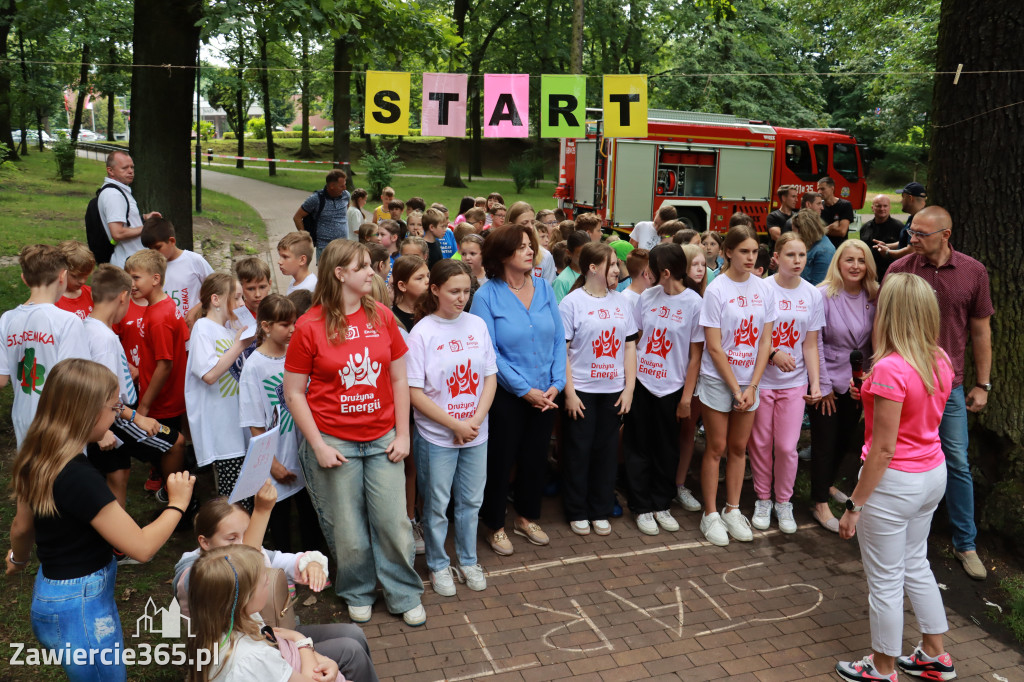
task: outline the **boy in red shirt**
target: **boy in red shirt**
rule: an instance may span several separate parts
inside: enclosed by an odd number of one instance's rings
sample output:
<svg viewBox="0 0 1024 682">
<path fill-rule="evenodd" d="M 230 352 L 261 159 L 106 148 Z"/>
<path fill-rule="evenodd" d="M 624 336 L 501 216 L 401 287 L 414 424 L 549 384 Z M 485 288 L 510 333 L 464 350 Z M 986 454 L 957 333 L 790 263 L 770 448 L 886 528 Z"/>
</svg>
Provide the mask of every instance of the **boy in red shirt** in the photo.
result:
<svg viewBox="0 0 1024 682">
<path fill-rule="evenodd" d="M 162 288 L 167 262 L 165 257 L 157 251 L 146 249 L 131 255 L 124 266 L 132 279 L 132 295 L 147 300 L 139 332 L 142 338 L 139 369 L 140 399 L 137 410 L 138 414 L 152 417 L 164 424 L 180 431 L 183 416 L 185 412 L 184 385 L 187 358 L 185 345 L 189 335 L 188 327 L 178 308 Z"/>
<path fill-rule="evenodd" d="M 91 288 L 85 283 L 93 272 L 96 264 L 94 256 L 90 249 L 84 244 L 75 240 L 68 240 L 58 243 L 58 251 L 64 256 L 68 263 L 67 287 L 65 292 L 55 304 L 58 308 L 75 314 L 83 320 L 89 316 L 93 309 L 93 300 L 91 294 Z"/>
</svg>

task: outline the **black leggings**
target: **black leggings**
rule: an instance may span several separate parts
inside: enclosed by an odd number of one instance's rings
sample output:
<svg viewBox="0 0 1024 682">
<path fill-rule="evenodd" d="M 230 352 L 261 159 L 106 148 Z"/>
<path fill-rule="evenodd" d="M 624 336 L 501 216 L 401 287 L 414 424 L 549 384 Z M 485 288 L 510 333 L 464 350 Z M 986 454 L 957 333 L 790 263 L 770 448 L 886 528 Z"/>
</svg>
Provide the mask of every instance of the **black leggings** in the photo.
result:
<svg viewBox="0 0 1024 682">
<path fill-rule="evenodd" d="M 676 410 L 682 395 L 682 388 L 662 397 L 655 396 L 637 380 L 630 412 L 624 418 L 623 447 L 628 483 L 628 502 L 631 512 L 638 514 L 668 510 L 676 491 L 675 479 L 680 457 L 680 424 L 676 417 Z"/>
<path fill-rule="evenodd" d="M 825 503 L 830 499 L 829 490 L 835 483 L 837 477 L 845 462 L 849 461 L 848 455 L 854 451 L 859 453 L 864 443 L 864 426 L 859 422 L 861 414 L 861 404 L 846 394 L 836 394 L 836 411 L 831 415 L 823 415 L 817 406 L 809 411 L 811 426 L 812 457 L 811 464 L 811 498 L 813 503 Z"/>
<path fill-rule="evenodd" d="M 293 553 L 292 530 L 293 507 L 297 510 L 300 541 L 300 551 L 323 550 L 327 547 L 319 523 L 319 518 L 305 488 L 293 495 L 277 502 L 272 510 L 268 526 L 275 549 L 288 553 Z"/>
<path fill-rule="evenodd" d="M 606 520 L 611 516 L 614 504 L 614 491 L 617 469 L 618 432 L 620 423 L 615 404 L 621 393 L 598 394 L 575 391 L 585 408 L 583 419 L 573 419 L 567 412 L 563 417 L 563 428 L 564 456 L 562 462 L 563 486 L 563 501 L 568 522 Z"/>
</svg>

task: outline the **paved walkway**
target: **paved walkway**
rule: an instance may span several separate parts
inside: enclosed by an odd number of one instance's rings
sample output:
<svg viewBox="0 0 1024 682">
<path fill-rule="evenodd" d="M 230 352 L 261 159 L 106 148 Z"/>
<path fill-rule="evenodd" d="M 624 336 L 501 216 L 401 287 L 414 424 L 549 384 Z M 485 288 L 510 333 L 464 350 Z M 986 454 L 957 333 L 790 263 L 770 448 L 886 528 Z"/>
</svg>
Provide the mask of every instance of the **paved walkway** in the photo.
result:
<svg viewBox="0 0 1024 682">
<path fill-rule="evenodd" d="M 570 532 L 555 498 L 546 499 L 541 522 L 552 539 L 550 547 L 535 547 L 514 535 L 515 555 L 503 559 L 479 543 L 479 559 L 488 575 L 488 589 L 477 594 L 460 585 L 456 598 L 441 598 L 427 585 L 423 600 L 429 617 L 426 626 L 412 629 L 386 611 L 381 598 L 365 630 L 381 680 L 432 682 L 486 679 L 490 682 L 535 682 L 569 678 L 602 682 L 642 680 L 721 680 L 765 682 L 839 679 L 832 671 L 836 659 L 860 658 L 870 650 L 866 584 L 856 542 L 845 542 L 817 526 L 804 510 L 796 510 L 800 529 L 795 535 L 782 535 L 775 529 L 755 533 L 755 541 L 718 548 L 708 544 L 698 530 L 699 515 L 673 509 L 682 529 L 652 537 L 641 534 L 628 516 L 613 521 L 613 535 L 578 537 Z M 949 610 L 948 649 L 955 659 L 960 679 L 999 682 L 1024 682 L 1024 654 L 1001 642 L 970 620 Z M 231 195 L 252 205 L 266 222 L 270 245 L 294 227 L 290 218 L 306 193 L 255 180 L 203 170 L 204 187 Z M 973 585 L 958 567 L 934 562 L 938 580 L 952 591 L 970 591 Z M 910 652 L 920 637 L 908 604 L 904 650 Z M 422 576 L 428 575 L 421 555 L 415 563 Z M 287 286 L 274 265 L 281 291 Z M 753 506 L 747 489 L 744 510 Z M 339 601 L 338 620 L 346 619 Z"/>
<path fill-rule="evenodd" d="M 202 187 L 214 191 L 229 195 L 246 202 L 257 211 L 265 223 L 269 248 L 263 255 L 270 265 L 275 280 L 276 292 L 285 293 L 291 280 L 282 274 L 276 264 L 276 244 L 287 233 L 296 230 L 292 217 L 303 201 L 309 196 L 308 192 L 284 187 L 261 181 L 234 175 L 210 171 L 204 168 L 202 172 Z"/>
</svg>

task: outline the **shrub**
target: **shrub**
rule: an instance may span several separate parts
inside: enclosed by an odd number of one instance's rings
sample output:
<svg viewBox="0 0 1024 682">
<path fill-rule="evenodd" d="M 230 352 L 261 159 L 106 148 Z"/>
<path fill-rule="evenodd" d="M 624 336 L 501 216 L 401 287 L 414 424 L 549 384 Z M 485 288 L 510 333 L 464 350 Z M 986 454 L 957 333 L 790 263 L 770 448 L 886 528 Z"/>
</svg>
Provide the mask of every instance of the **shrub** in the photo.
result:
<svg viewBox="0 0 1024 682">
<path fill-rule="evenodd" d="M 63 181 L 69 182 L 74 178 L 76 150 L 74 146 L 66 134 L 60 133 L 56 142 L 54 142 L 52 148 L 54 155 L 54 159 L 57 166 L 58 178 Z"/>
<path fill-rule="evenodd" d="M 265 121 L 264 117 L 254 117 L 256 118 L 249 119 L 246 125 L 246 131 L 253 134 L 256 139 L 265 139 L 266 137 Z"/>
<path fill-rule="evenodd" d="M 373 151 L 364 154 L 362 160 L 366 170 L 367 182 L 370 186 L 370 196 L 379 196 L 384 187 L 390 185 L 395 174 L 404 168 L 404 163 L 398 160 L 398 156 L 395 150 L 387 147 L 379 143 L 375 143 Z"/>
<path fill-rule="evenodd" d="M 201 121 L 199 124 L 199 135 L 202 140 L 209 140 L 215 136 L 215 127 L 213 123 L 209 121 Z M 194 124 L 192 128 L 194 132 L 197 126 Z"/>
<path fill-rule="evenodd" d="M 0 141 L 0 169 L 4 168 L 8 161 L 7 161 L 11 154 L 11 149 L 6 145 Z"/>
<path fill-rule="evenodd" d="M 520 194 L 525 187 L 535 188 L 537 180 L 543 179 L 543 172 L 544 160 L 530 151 L 526 151 L 518 158 L 511 160 L 508 167 L 515 186 L 516 193 Z"/>
<path fill-rule="evenodd" d="M 896 144 L 883 146 L 878 156 L 871 164 L 871 173 L 872 179 L 887 186 L 901 186 L 912 180 L 925 183 L 927 170 L 927 152 L 917 145 L 905 144 Z"/>
</svg>

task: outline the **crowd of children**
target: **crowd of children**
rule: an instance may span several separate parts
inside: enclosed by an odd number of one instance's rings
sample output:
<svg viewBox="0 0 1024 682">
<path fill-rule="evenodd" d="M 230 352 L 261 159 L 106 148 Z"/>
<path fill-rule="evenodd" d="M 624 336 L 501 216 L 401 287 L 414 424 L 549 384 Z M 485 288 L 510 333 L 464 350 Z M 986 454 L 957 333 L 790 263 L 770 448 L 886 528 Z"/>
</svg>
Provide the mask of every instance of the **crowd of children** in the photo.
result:
<svg viewBox="0 0 1024 682">
<path fill-rule="evenodd" d="M 140 238 L 147 248 L 128 257 L 123 269 L 96 262 L 79 242 L 24 247 L 19 261 L 30 299 L 0 318 L 6 349 L 0 356 L 0 382 L 16 381 L 12 418 L 20 450 L 14 470 L 18 510 L 7 567 L 27 563 L 33 530 L 41 563 L 37 594 L 68 577 L 98 576 L 107 591 L 118 561 L 148 559 L 183 516 L 194 517 L 199 549 L 182 557 L 173 580 L 178 599 L 198 623 L 197 647 L 219 642 L 235 654 L 216 670 L 193 671 L 191 679 L 247 679 L 290 669 L 320 679 L 376 679 L 362 633 L 324 625 L 272 632 L 281 653 L 271 652 L 261 633 L 267 567 L 283 568 L 289 580 L 321 591 L 329 576 L 325 548 L 335 554 L 334 586 L 355 622 L 368 621 L 378 578 L 391 610 L 415 626 L 426 621 L 410 550 L 425 553 L 430 582 L 438 595 L 454 596 L 456 579 L 473 591 L 487 588 L 477 556 L 478 516 L 487 524 L 486 543 L 502 556 L 515 551 L 503 527 L 512 458 L 488 438 L 489 414 L 507 430 L 558 432 L 557 457 L 566 520 L 574 534 L 610 534 L 621 488 L 641 533 L 678 532 L 670 505 L 701 514 L 699 529 L 714 546 L 749 540 L 775 517 L 782 533 L 796 533 L 792 501 L 803 413 L 856 412 L 823 387 L 828 340 L 821 340 L 837 285 L 863 291 L 863 310 L 851 311 L 866 358 L 876 289 L 869 247 L 856 240 L 844 242 L 821 288 L 802 279 L 810 248 L 799 229 L 782 234 L 768 254 L 744 215 L 734 216 L 727 234 L 694 231 L 667 206 L 628 240 L 606 235 L 596 215 L 563 216 L 519 202 L 507 208 L 501 195 L 464 199 L 453 221 L 444 205 L 400 200 L 386 187 L 380 207 L 353 232 L 359 241 L 334 240 L 314 268 L 314 243 L 303 230 L 288 234 L 277 245 L 277 267 L 292 280 L 285 295 L 272 293 L 270 267 L 258 256 L 238 260 L 232 273 L 214 272 L 202 257 L 177 247 L 173 224 L 158 215 L 147 219 Z M 540 546 L 550 541 L 537 522 L 536 486 L 547 477 L 547 437 L 528 447 L 544 451 L 515 470 L 515 533 Z M 277 425 L 281 436 L 268 483 L 256 497 L 229 505 L 249 441 Z M 140 530 L 124 511 L 132 457 L 154 466 L 159 496 L 174 510 Z M 198 506 L 186 466 L 186 439 L 191 440 L 195 467 L 211 469 L 219 498 Z M 861 280 L 846 283 L 837 261 L 849 250 L 863 255 Z M 739 508 L 748 452 L 756 499 L 750 518 Z M 56 426 L 68 410 L 60 394 L 103 409 Z M 692 485 L 688 481 L 698 421 L 702 421 L 707 444 Z M 77 531 L 83 554 L 69 562 L 54 547 Z M 819 484 L 833 493 L 839 463 L 831 459 Z M 364 469 L 365 483 L 340 480 L 354 460 Z M 839 527 L 823 502 L 814 515 L 830 531 Z M 454 524 L 456 565 L 444 550 L 450 517 Z M 378 479 L 372 469 L 390 463 L 402 473 Z M 71 475 L 89 482 L 77 495 L 68 491 Z M 305 552 L 291 554 L 297 524 Z M 539 305 L 553 311 L 535 331 Z M 61 524 L 51 516 L 80 504 Z M 55 638 L 38 627 L 45 646 L 57 646 Z M 261 548 L 268 526 L 275 552 Z M 718 505 L 723 458 L 725 490 Z M 361 514 L 361 529 L 346 515 Z"/>
</svg>

